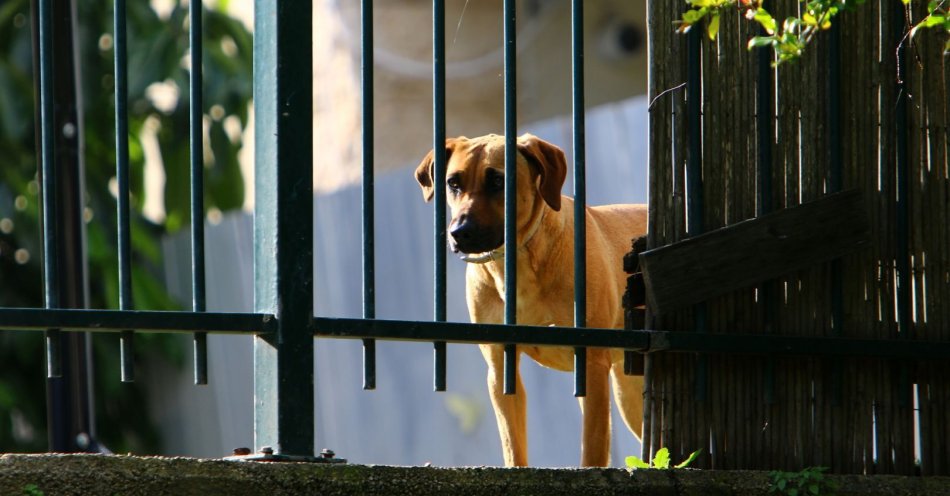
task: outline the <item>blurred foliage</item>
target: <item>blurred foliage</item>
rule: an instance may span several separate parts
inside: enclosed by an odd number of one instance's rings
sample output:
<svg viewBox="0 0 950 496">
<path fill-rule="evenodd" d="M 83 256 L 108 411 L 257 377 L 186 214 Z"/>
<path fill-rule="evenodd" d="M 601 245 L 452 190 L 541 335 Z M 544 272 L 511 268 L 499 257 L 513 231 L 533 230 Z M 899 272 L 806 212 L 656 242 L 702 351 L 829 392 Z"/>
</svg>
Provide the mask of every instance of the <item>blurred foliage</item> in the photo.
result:
<svg viewBox="0 0 950 496">
<path fill-rule="evenodd" d="M 712 41 L 716 38 L 720 28 L 720 16 L 723 10 L 734 7 L 739 9 L 744 18 L 760 25 L 765 35 L 751 37 L 747 44 L 748 49 L 759 47 L 770 47 L 774 52 L 775 58 L 773 66 L 799 59 L 816 34 L 831 27 L 833 19 L 840 13 L 849 11 L 864 5 L 867 0 L 799 0 L 799 16 L 789 16 L 780 24 L 763 6 L 764 0 L 685 0 L 689 7 L 677 23 L 679 32 L 686 32 L 706 19 L 706 34 Z M 921 9 L 914 12 L 910 0 L 893 0 L 903 3 L 910 28 L 904 41 L 913 38 L 920 29 L 930 29 L 944 33 L 945 54 L 950 53 L 950 39 L 945 35 L 950 34 L 950 0 L 930 0 L 926 2 L 926 15 L 918 21 L 912 21 Z M 924 2 L 917 2 L 918 8 Z"/>
<path fill-rule="evenodd" d="M 184 228 L 189 220 L 188 11 L 180 0 L 172 0 L 170 10 L 155 11 L 147 0 L 128 2 L 129 82 L 129 135 L 132 187 L 133 292 L 136 309 L 166 310 L 178 307 L 162 286 L 160 237 Z M 30 0 L 0 0 L 0 307 L 42 307 L 38 196 L 30 8 Z M 77 0 L 78 46 L 83 108 L 90 304 L 91 308 L 118 308 L 118 278 L 115 222 L 116 201 L 108 186 L 115 176 L 115 117 L 112 30 L 112 2 Z M 243 181 L 237 161 L 252 91 L 252 36 L 241 22 L 223 13 L 224 0 L 204 12 L 204 50 L 205 208 L 223 211 L 242 207 L 244 197 Z M 36 332 L 0 333 L 0 452 L 46 450 L 44 355 L 42 336 Z M 150 419 L 143 383 L 124 384 L 119 381 L 118 337 L 104 334 L 93 337 L 94 375 L 98 441 L 116 452 L 156 453 L 160 448 L 158 434 Z M 140 215 L 147 195 L 144 185 L 145 145 L 142 138 L 144 129 L 154 129 L 166 178 L 163 198 L 167 217 L 158 225 Z M 184 362 L 183 342 L 170 336 L 138 334 L 135 353 L 141 357 L 157 355 L 178 365 Z"/>
</svg>

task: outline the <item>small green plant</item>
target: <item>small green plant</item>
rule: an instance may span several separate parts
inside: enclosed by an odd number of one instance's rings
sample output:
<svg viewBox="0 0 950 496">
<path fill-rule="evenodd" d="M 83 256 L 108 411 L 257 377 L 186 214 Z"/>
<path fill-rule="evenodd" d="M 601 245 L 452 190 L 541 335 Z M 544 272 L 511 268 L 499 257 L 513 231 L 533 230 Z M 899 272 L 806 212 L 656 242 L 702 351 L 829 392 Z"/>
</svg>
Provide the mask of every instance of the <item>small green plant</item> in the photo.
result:
<svg viewBox="0 0 950 496">
<path fill-rule="evenodd" d="M 658 450 L 650 464 L 636 456 L 629 456 L 625 458 L 625 462 L 628 469 L 632 470 L 641 469 L 669 469 L 671 461 L 668 449 L 664 447 Z M 702 449 L 695 451 L 684 461 L 679 464 L 672 467 L 676 469 L 685 468 L 689 466 L 701 453 Z"/>
<path fill-rule="evenodd" d="M 23 496 L 45 496 L 44 492 L 38 488 L 37 484 L 27 484 L 23 489 Z"/>
<path fill-rule="evenodd" d="M 834 496 L 837 489 L 837 484 L 824 478 L 825 467 L 810 467 L 798 472 L 771 471 L 772 484 L 768 492 L 781 494 L 787 496 Z"/>
</svg>

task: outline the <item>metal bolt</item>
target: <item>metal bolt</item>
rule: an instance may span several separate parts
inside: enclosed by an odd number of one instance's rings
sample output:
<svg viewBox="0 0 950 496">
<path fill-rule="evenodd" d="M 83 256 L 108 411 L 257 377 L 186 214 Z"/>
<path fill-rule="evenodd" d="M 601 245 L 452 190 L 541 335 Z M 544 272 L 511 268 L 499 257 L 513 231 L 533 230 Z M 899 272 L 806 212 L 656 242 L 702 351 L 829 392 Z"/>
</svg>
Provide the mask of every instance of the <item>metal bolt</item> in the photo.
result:
<svg viewBox="0 0 950 496">
<path fill-rule="evenodd" d="M 321 457 L 325 459 L 331 459 L 335 457 L 335 453 L 333 450 L 329 449 L 324 449 L 322 450 L 321 451 Z"/>
<path fill-rule="evenodd" d="M 67 139 L 71 139 L 75 137 L 77 133 L 76 132 L 77 130 L 76 125 L 70 122 L 65 123 L 62 130 L 63 136 L 67 138 Z"/>
<path fill-rule="evenodd" d="M 260 453 L 266 455 L 273 455 L 274 451 L 272 447 L 268 446 L 265 446 L 260 449 Z"/>
<path fill-rule="evenodd" d="M 246 447 L 239 447 L 241 448 L 237 448 L 233 449 L 233 455 L 236 456 L 243 456 L 250 455 L 251 453 L 251 449 Z"/>
<path fill-rule="evenodd" d="M 82 432 L 76 436 L 76 443 L 77 447 L 81 450 L 88 450 L 91 444 L 91 440 L 90 436 L 86 433 Z"/>
</svg>

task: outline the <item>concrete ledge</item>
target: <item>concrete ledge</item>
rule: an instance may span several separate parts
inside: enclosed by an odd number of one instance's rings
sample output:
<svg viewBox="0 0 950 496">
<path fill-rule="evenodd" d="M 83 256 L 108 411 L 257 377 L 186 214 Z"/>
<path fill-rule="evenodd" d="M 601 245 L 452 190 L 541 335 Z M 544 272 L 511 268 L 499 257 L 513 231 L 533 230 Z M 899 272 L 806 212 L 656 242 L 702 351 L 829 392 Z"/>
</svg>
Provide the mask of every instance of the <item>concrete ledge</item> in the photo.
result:
<svg viewBox="0 0 950 496">
<path fill-rule="evenodd" d="M 515 494 L 548 496 L 593 494 L 602 495 L 768 495 L 770 479 L 766 472 L 677 470 L 673 471 L 643 470 L 632 473 L 618 469 L 529 469 L 409 467 L 240 462 L 201 459 L 89 455 L 3 455 L 0 459 L 0 494 L 21 495 L 27 486 L 34 485 L 47 496 L 100 494 L 129 496 L 146 495 L 216 495 L 220 494 L 276 496 L 309 494 L 334 495 L 394 494 L 463 496 Z M 839 483 L 839 495 L 950 495 L 950 477 L 846 476 L 825 476 Z"/>
</svg>

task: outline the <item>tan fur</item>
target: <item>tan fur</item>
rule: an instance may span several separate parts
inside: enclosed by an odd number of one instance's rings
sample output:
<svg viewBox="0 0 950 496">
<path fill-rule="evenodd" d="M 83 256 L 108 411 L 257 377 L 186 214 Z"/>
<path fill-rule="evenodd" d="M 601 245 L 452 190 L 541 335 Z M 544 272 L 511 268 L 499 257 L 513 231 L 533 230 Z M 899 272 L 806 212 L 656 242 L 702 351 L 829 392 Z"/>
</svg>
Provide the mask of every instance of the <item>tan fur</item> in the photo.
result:
<svg viewBox="0 0 950 496">
<path fill-rule="evenodd" d="M 574 208 L 573 199 L 560 195 L 567 168 L 561 149 L 527 133 L 518 138 L 518 235 L 517 320 L 519 324 L 573 326 L 573 242 Z M 451 239 L 454 250 L 465 252 L 465 243 L 481 246 L 478 251 L 489 251 L 504 228 L 503 196 L 485 180 L 504 172 L 504 136 L 489 135 L 471 139 L 463 137 L 447 140 L 447 182 L 458 188 L 447 187 L 447 198 L 452 214 L 451 232 L 468 221 L 479 229 L 467 240 Z M 623 328 L 622 296 L 625 284 L 621 258 L 630 248 L 631 240 L 646 233 L 647 213 L 646 205 L 613 205 L 587 208 L 587 326 L 594 328 Z M 642 378 L 623 375 L 623 351 L 588 348 L 587 397 L 579 399 L 583 415 L 581 466 L 605 466 L 609 464 L 610 432 L 609 375 L 613 380 L 614 396 L 627 426 L 639 439 L 642 426 Z M 479 345 L 488 366 L 488 387 L 495 411 L 506 466 L 527 466 L 526 401 L 524 386 L 518 373 L 515 395 L 503 395 L 503 345 Z M 473 323 L 503 323 L 504 268 L 502 259 L 482 264 L 468 264 L 466 275 L 467 304 Z M 573 371 L 573 349 L 557 347 L 519 346 L 519 350 L 544 366 L 563 371 Z M 433 197 L 432 164 L 434 152 L 430 152 L 415 171 L 426 201 Z"/>
</svg>

